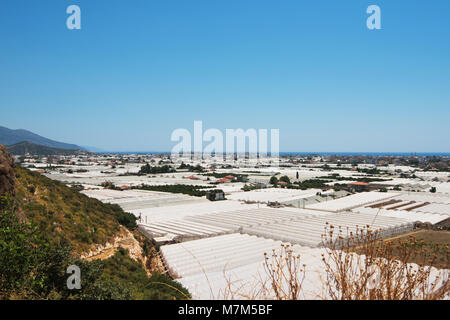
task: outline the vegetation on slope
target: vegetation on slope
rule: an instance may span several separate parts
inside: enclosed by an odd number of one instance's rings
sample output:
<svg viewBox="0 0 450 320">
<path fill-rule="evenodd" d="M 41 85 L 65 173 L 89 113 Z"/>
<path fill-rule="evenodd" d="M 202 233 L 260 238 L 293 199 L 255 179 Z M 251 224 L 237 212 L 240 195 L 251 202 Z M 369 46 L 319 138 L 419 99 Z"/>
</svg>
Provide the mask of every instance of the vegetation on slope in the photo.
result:
<svg viewBox="0 0 450 320">
<path fill-rule="evenodd" d="M 56 243 L 42 234 L 38 228 L 30 223 L 22 221 L 14 211 L 11 204 L 0 198 L 4 207 L 0 212 L 0 275 L 0 299 L 74 299 L 78 300 L 133 299 L 182 299 L 189 298 L 188 292 L 168 277 L 156 274 L 149 278 L 142 264 L 131 259 L 126 250 L 121 249 L 112 257 L 106 260 L 83 261 L 73 256 L 71 245 L 63 239 Z M 67 288 L 67 277 L 66 270 L 69 265 L 77 265 L 81 271 L 81 290 L 71 290 Z"/>
<path fill-rule="evenodd" d="M 179 283 L 175 282 L 169 277 L 159 273 L 155 273 L 149 278 L 141 264 L 137 263 L 129 257 L 125 249 L 120 248 L 112 258 L 103 261 L 104 271 L 102 278 L 106 280 L 108 279 L 121 284 L 122 287 L 128 288 L 130 298 L 136 300 L 156 300 L 179 299 L 185 299 L 190 298 L 188 291 L 182 287 Z"/>
<path fill-rule="evenodd" d="M 18 166 L 15 170 L 15 195 L 13 199 L 0 198 L 0 299 L 184 299 L 189 297 L 188 292 L 170 278 L 156 273 L 149 278 L 141 261 L 136 261 L 130 258 L 128 251 L 121 249 L 108 259 L 88 261 L 79 259 L 80 254 L 86 252 L 95 244 L 103 244 L 109 241 L 119 232 L 121 224 L 133 229 L 136 225 L 135 216 L 124 212 L 118 205 L 104 204 L 96 199 L 92 199 L 63 184 Z M 66 271 L 69 265 L 75 265 L 81 268 L 81 290 L 68 290 L 66 282 L 69 275 Z M 148 256 L 148 245 L 144 249 L 144 255 Z"/>
<path fill-rule="evenodd" d="M 170 278 L 156 273 L 149 278 L 146 271 L 153 272 L 161 268 L 152 269 L 148 266 L 158 265 L 158 260 L 154 258 L 152 244 L 141 236 L 136 228 L 136 219 L 134 215 L 125 212 L 117 205 L 106 204 L 81 194 L 75 189 L 19 166 L 14 168 L 14 162 L 4 146 L 0 146 L 0 300 L 5 299 L 172 299 L 189 298 L 188 292 Z M 124 231 L 121 224 L 133 230 L 134 235 L 143 251 L 144 261 L 140 261 L 135 252 L 130 256 L 127 250 L 121 249 L 108 259 L 87 261 L 78 258 L 94 246 L 105 244 Z M 81 289 L 71 290 L 67 289 L 67 266 L 76 265 L 81 269 Z M 145 260 L 147 270 L 142 264 Z"/>
<path fill-rule="evenodd" d="M 8 153 L 6 147 L 0 145 L 0 195 L 7 194 L 14 195 L 15 193 L 14 187 L 15 183 L 14 169 L 15 165 L 13 157 Z"/>
<path fill-rule="evenodd" d="M 415 247 L 419 250 L 417 252 L 408 256 L 407 262 L 420 264 L 421 262 L 426 261 L 431 265 L 437 268 L 450 269 L 450 252 L 449 248 L 450 238 L 450 231 L 441 231 L 425 229 L 420 229 L 409 234 L 405 234 L 388 239 L 385 239 L 384 242 L 390 242 L 395 241 L 398 243 L 406 243 L 410 246 L 411 240 L 414 240 Z M 399 254 L 398 249 L 393 252 Z"/>
<path fill-rule="evenodd" d="M 106 204 L 77 192 L 57 181 L 52 180 L 41 175 L 18 166 L 15 170 L 16 178 L 16 191 L 15 204 L 18 208 L 18 213 L 23 217 L 37 226 L 42 233 L 56 242 L 64 238 L 71 243 L 75 252 L 80 253 L 88 250 L 92 244 L 106 244 L 119 230 L 121 223 L 130 228 L 135 227 L 135 216 L 124 212 L 118 205 Z"/>
</svg>

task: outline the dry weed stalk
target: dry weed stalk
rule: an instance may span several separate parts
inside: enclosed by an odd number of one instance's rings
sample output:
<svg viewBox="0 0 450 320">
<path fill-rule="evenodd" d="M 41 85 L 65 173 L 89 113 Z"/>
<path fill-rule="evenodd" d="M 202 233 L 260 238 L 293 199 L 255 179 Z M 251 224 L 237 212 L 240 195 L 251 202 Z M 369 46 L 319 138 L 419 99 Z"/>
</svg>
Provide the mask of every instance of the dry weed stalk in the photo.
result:
<svg viewBox="0 0 450 320">
<path fill-rule="evenodd" d="M 299 254 L 295 254 L 290 244 L 285 245 L 281 244 L 282 249 L 278 251 L 273 250 L 272 255 L 270 258 L 265 253 L 265 260 L 264 264 L 265 270 L 269 278 L 269 283 L 277 300 L 298 300 L 302 291 L 302 287 L 305 277 L 305 271 L 306 265 L 301 265 L 301 258 Z"/>
<path fill-rule="evenodd" d="M 301 256 L 295 253 L 291 244 L 282 244 L 280 249 L 273 249 L 271 254 L 264 253 L 265 260 L 263 264 L 264 268 L 264 274 L 257 274 L 252 281 L 243 282 L 241 281 L 232 281 L 230 277 L 225 276 L 227 285 L 224 291 L 220 296 L 224 299 L 230 299 L 269 300 L 298 300 L 302 298 L 302 287 L 305 277 L 305 271 L 306 265 L 301 264 Z"/>
<path fill-rule="evenodd" d="M 436 260 L 436 255 L 431 254 L 413 237 L 405 241 L 384 241 L 379 238 L 380 230 L 372 231 L 369 226 L 357 227 L 355 233 L 348 230 L 344 235 L 342 228 L 337 228 L 327 224 L 323 238 L 323 244 L 327 248 L 323 258 L 327 279 L 325 286 L 330 299 L 341 300 L 434 300 L 448 298 L 450 286 L 448 270 L 438 270 L 432 267 Z M 415 264 L 409 263 L 414 258 L 419 263 Z"/>
<path fill-rule="evenodd" d="M 325 252 L 322 256 L 323 264 L 318 271 L 323 274 L 321 283 L 324 294 L 320 294 L 320 299 L 347 300 L 437 300 L 450 298 L 450 286 L 448 264 L 439 269 L 433 267 L 437 262 L 437 256 L 427 248 L 423 241 L 417 241 L 413 236 L 406 240 L 382 240 L 380 236 L 381 230 L 371 230 L 369 226 L 357 227 L 354 233 L 348 229 L 344 232 L 342 228 L 327 224 L 322 244 Z M 300 255 L 295 254 L 292 245 L 282 245 L 281 250 L 273 250 L 271 255 L 265 253 L 264 268 L 265 273 L 252 283 L 227 279 L 227 285 L 223 299 L 261 299 L 294 300 L 304 298 L 304 293 L 302 289 L 306 274 L 306 266 L 300 262 Z"/>
<path fill-rule="evenodd" d="M 239 299 L 248 300 L 265 300 L 269 299 L 267 290 L 265 284 L 267 280 L 263 280 L 263 279 L 259 273 L 254 277 L 253 281 L 232 280 L 231 274 L 227 274 L 224 270 L 224 277 L 226 281 L 226 287 L 219 292 L 219 299 L 224 300 L 235 300 Z"/>
</svg>

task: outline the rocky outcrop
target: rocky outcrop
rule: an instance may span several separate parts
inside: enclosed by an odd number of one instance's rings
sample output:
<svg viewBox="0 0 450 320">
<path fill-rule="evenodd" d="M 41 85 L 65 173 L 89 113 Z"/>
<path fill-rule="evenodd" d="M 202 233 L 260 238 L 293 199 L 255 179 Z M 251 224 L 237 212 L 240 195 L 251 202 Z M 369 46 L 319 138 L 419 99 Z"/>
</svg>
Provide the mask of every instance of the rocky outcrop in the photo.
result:
<svg viewBox="0 0 450 320">
<path fill-rule="evenodd" d="M 81 255 L 81 259 L 85 259 L 89 261 L 96 259 L 107 259 L 112 256 L 119 247 L 121 247 L 128 250 L 131 258 L 136 261 L 140 261 L 145 262 L 146 258 L 143 253 L 143 251 L 139 243 L 134 237 L 132 233 L 125 228 L 121 226 L 120 232 L 116 235 L 112 241 L 107 243 L 103 245 L 98 244 L 93 246 L 89 252 Z"/>
<path fill-rule="evenodd" d="M 146 271 L 148 276 L 151 276 L 154 272 L 163 273 L 164 271 L 164 266 L 156 250 L 152 247 L 147 255 L 145 254 L 140 243 L 137 239 L 143 240 L 142 235 L 138 235 L 137 238 L 128 230 L 124 227 L 121 226 L 119 233 L 115 236 L 113 240 L 103 245 L 97 244 L 92 246 L 91 250 L 81 255 L 80 258 L 89 261 L 98 259 L 103 260 L 107 259 L 113 256 L 118 249 L 121 248 L 128 250 L 129 256 L 137 262 L 141 263 Z"/>
<path fill-rule="evenodd" d="M 13 197 L 15 193 L 14 189 L 15 185 L 14 165 L 15 166 L 13 158 L 4 146 L 0 144 L 0 196 L 8 194 Z"/>
</svg>

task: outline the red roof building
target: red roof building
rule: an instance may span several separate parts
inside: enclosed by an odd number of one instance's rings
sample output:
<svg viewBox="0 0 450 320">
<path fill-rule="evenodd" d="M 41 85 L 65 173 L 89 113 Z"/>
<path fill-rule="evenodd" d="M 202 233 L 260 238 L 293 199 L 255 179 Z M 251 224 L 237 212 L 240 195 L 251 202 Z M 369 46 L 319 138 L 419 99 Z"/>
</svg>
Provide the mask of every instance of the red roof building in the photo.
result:
<svg viewBox="0 0 450 320">
<path fill-rule="evenodd" d="M 368 186 L 369 184 L 365 182 L 351 182 L 353 183 L 349 183 L 349 185 L 362 186 Z"/>
</svg>

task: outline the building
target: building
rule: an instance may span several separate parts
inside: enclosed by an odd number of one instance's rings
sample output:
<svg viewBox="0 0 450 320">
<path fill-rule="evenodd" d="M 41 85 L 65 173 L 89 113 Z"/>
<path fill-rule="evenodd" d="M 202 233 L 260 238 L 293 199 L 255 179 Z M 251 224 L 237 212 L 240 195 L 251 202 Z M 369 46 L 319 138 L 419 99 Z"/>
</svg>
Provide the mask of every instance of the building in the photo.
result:
<svg viewBox="0 0 450 320">
<path fill-rule="evenodd" d="M 223 191 L 219 190 L 213 190 L 206 193 L 206 198 L 211 201 L 214 201 L 225 200 L 225 195 Z"/>
<path fill-rule="evenodd" d="M 352 191 L 361 192 L 365 191 L 369 191 L 369 183 L 363 182 L 352 182 L 347 185 Z"/>
</svg>

